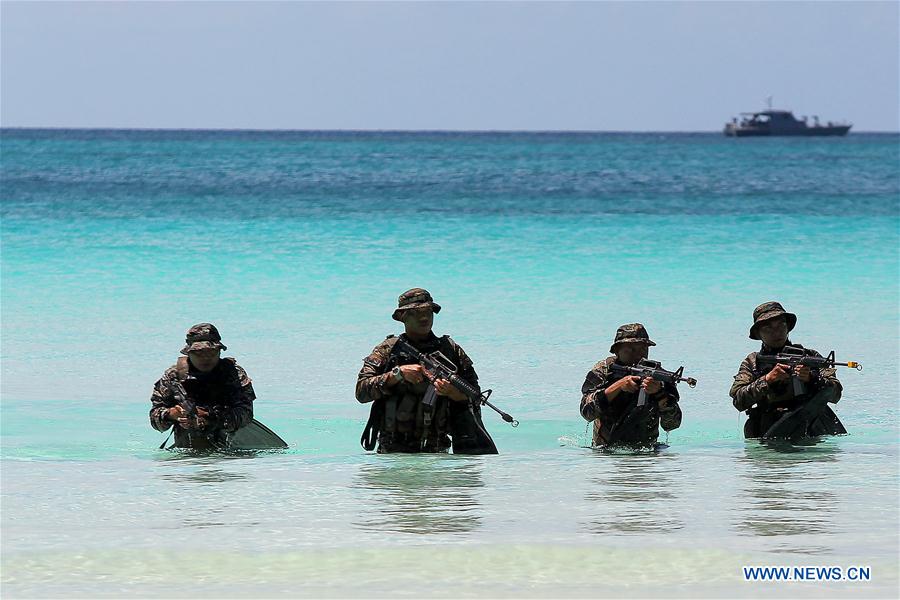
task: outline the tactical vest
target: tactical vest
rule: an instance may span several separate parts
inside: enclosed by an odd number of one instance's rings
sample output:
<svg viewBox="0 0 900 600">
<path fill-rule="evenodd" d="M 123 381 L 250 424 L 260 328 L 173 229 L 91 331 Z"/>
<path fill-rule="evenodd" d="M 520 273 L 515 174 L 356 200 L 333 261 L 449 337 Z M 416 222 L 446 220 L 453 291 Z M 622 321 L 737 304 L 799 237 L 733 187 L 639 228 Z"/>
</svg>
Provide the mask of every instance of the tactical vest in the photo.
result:
<svg viewBox="0 0 900 600">
<path fill-rule="evenodd" d="M 636 407 L 640 393 L 621 390 L 615 399 L 609 402 L 610 407 L 605 420 L 596 419 L 594 423 L 594 443 L 598 445 L 615 444 L 625 444 L 652 445 L 658 439 L 659 421 L 659 413 L 657 401 L 648 400 L 643 408 Z M 625 376 L 613 376 L 607 371 L 608 386 Z"/>
<path fill-rule="evenodd" d="M 189 359 L 185 357 L 179 357 L 175 365 L 176 377 L 182 383 L 189 398 L 199 406 L 206 408 L 217 406 L 226 406 L 231 404 L 231 400 L 239 390 L 234 389 L 232 382 L 237 381 L 236 362 L 235 358 L 222 358 L 216 368 L 219 372 L 217 377 L 199 378 L 191 376 L 189 369 Z"/>
<path fill-rule="evenodd" d="M 212 414 L 218 412 L 216 408 L 229 406 L 233 397 L 240 390 L 235 390 L 232 382 L 237 381 L 236 362 L 235 358 L 222 358 L 216 368 L 217 372 L 215 377 L 197 378 L 191 375 L 189 368 L 189 358 L 181 356 L 177 359 L 175 367 L 176 378 L 183 386 L 188 398 L 196 405 L 208 410 Z M 175 445 L 179 447 L 188 447 L 198 449 L 213 448 L 224 441 L 225 433 L 220 424 L 213 421 L 202 431 L 189 431 L 175 425 Z"/>
<path fill-rule="evenodd" d="M 795 410 L 813 397 L 822 389 L 818 381 L 818 372 L 813 369 L 811 381 L 806 384 L 806 393 L 796 396 L 790 379 L 781 380 L 768 385 L 770 395 L 775 399 L 771 402 L 767 399 L 758 403 L 746 411 L 748 419 L 744 426 L 744 438 L 759 438 L 786 413 Z M 822 407 L 820 415 L 809 426 L 809 435 L 828 435 L 845 434 L 846 430 L 831 408 L 826 405 Z M 757 352 L 753 359 L 753 381 L 768 374 L 775 365 L 760 365 L 757 357 L 763 352 Z M 788 341 L 787 345 L 806 350 L 802 345 Z"/>
<path fill-rule="evenodd" d="M 595 443 L 608 444 L 651 445 L 657 441 L 659 433 L 659 411 L 656 402 L 650 401 L 643 407 L 637 407 L 637 394 L 630 394 L 634 396 L 631 400 L 622 398 L 620 393 L 613 402 L 620 402 L 626 407 L 617 417 L 606 422 L 601 422 L 599 427 L 595 426 Z"/>
<path fill-rule="evenodd" d="M 449 435 L 451 431 L 451 400 L 445 396 L 438 396 L 431 411 L 427 411 L 422 401 L 429 384 L 428 380 L 415 384 L 403 381 L 388 389 L 388 393 L 373 404 L 370 425 L 378 429 L 378 441 L 383 446 L 397 445 L 409 450 L 445 451 L 449 448 Z M 459 367 L 457 349 L 447 335 L 437 338 L 436 347 L 429 347 L 423 350 L 427 352 L 438 350 Z M 416 360 L 392 346 L 385 371 L 389 372 L 393 367 L 411 364 L 418 364 Z M 363 433 L 363 446 L 370 451 L 374 448 L 374 440 L 367 425 L 367 433 Z"/>
<path fill-rule="evenodd" d="M 746 411 L 748 419 L 744 426 L 744 432 L 745 438 L 758 438 L 772 425 L 778 420 L 785 411 L 795 408 L 807 396 L 795 397 L 790 378 L 783 380 L 774 382 L 768 385 L 769 394 L 774 400 L 766 399 L 758 403 Z M 761 353 L 757 352 L 754 358 L 752 371 L 753 381 L 765 376 L 773 369 L 775 365 L 761 365 L 756 357 Z M 799 344 L 791 344 L 795 347 L 802 348 Z"/>
</svg>

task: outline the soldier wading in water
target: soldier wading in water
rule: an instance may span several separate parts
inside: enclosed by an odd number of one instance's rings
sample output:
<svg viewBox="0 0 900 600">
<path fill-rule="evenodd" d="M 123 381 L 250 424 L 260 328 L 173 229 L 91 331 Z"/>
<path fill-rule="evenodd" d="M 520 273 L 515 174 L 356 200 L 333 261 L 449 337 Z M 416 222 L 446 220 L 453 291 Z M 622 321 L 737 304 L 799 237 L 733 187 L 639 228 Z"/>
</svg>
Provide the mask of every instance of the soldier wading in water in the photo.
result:
<svg viewBox="0 0 900 600">
<path fill-rule="evenodd" d="M 209 323 L 201 323 L 190 328 L 186 335 L 186 342 L 175 365 L 166 370 L 154 386 L 151 398 L 150 423 L 155 430 L 165 431 L 174 426 L 175 446 L 181 448 L 206 449 L 219 448 L 226 443 L 228 435 L 251 423 L 253 419 L 253 402 L 256 397 L 249 377 L 233 358 L 221 358 L 221 351 L 227 349 L 216 327 Z"/>
<path fill-rule="evenodd" d="M 678 404 L 679 396 L 675 383 L 664 383 L 652 378 L 616 373 L 617 367 L 633 367 L 648 358 L 649 346 L 656 346 L 641 323 L 633 323 L 619 326 L 609 352 L 615 354 L 599 362 L 589 371 L 583 384 L 580 411 L 583 418 L 593 422 L 593 446 L 615 446 L 654 447 L 657 441 L 660 425 L 666 432 L 678 428 L 682 420 L 682 413 Z M 639 407 L 642 389 L 645 396 L 645 402 Z"/>
<path fill-rule="evenodd" d="M 469 397 L 446 379 L 438 379 L 397 343 L 401 340 L 408 343 L 419 353 L 428 354 L 439 352 L 456 368 L 456 375 L 476 391 L 480 391 L 477 374 L 470 359 L 459 345 L 446 335 L 438 337 L 432 332 L 434 315 L 442 309 L 425 289 L 415 288 L 401 294 L 392 318 L 403 323 L 405 332 L 398 337 L 392 335 L 376 346 L 364 362 L 356 383 L 356 399 L 361 403 L 373 403 L 368 422 L 360 442 L 366 450 L 374 450 L 377 443 L 379 453 L 402 452 L 446 452 L 452 447 L 454 452 L 475 454 L 496 453 L 496 448 L 482 422 L 480 403 Z"/>
<path fill-rule="evenodd" d="M 765 302 L 753 311 L 754 322 L 749 331 L 749 338 L 763 341 L 760 350 L 749 354 L 742 362 L 730 391 L 734 407 L 740 411 L 746 411 L 748 419 L 744 427 L 745 438 L 798 439 L 810 436 L 844 434 L 846 430 L 828 404 L 839 402 L 843 387 L 836 376 L 836 369 L 829 364 L 817 369 L 801 364 L 794 366 L 778 362 L 774 357 L 779 356 L 787 362 L 791 356 L 822 358 L 819 353 L 791 341 L 788 336 L 797 323 L 797 315 L 787 312 L 779 302 Z M 837 363 L 859 368 L 858 363 Z"/>
</svg>

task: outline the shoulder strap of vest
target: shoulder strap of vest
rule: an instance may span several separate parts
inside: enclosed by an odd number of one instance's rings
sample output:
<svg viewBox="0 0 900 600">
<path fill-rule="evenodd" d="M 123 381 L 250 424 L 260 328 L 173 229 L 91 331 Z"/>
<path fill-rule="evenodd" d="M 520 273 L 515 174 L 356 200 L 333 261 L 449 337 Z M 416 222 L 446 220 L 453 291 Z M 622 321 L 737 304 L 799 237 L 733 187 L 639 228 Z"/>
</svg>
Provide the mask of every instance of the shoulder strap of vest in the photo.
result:
<svg viewBox="0 0 900 600">
<path fill-rule="evenodd" d="M 388 361 L 392 360 L 395 355 L 396 345 L 400 337 L 393 335 L 388 335 L 385 339 L 379 346 L 379 348 L 383 347 L 387 349 L 388 355 Z"/>
<path fill-rule="evenodd" d="M 452 339 L 449 335 L 444 335 L 439 338 L 441 351 L 446 354 L 449 352 L 452 355 L 447 357 L 456 359 L 456 350 L 457 344 Z"/>
<path fill-rule="evenodd" d="M 182 356 L 177 359 L 175 367 L 178 381 L 183 382 L 187 379 L 189 367 L 188 362 L 188 357 Z"/>
</svg>

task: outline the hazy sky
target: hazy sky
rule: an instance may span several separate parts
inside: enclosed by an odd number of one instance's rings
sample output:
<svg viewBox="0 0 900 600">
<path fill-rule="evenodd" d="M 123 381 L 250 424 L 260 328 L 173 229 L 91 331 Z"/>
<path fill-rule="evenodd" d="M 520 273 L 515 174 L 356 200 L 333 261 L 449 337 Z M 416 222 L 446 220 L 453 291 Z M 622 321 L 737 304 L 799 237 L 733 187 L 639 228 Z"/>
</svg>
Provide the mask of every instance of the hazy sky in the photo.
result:
<svg viewBox="0 0 900 600">
<path fill-rule="evenodd" d="M 738 112 L 763 108 L 766 96 L 774 96 L 776 106 L 827 120 L 848 119 L 859 130 L 900 130 L 900 13 L 897 2 L 395 3 L 124 2 L 40 3 L 2 1 L 0 119 L 2 126 L 317 129 L 716 130 Z"/>
</svg>

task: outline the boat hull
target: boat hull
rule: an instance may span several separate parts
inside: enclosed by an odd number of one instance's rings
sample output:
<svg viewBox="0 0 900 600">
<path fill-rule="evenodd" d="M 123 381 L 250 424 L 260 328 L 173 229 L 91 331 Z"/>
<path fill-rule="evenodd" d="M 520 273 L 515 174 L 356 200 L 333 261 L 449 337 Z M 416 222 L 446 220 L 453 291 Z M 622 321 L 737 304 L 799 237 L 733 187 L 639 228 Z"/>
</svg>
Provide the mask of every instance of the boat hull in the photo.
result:
<svg viewBox="0 0 900 600">
<path fill-rule="evenodd" d="M 830 126 L 812 127 L 775 131 L 768 129 L 741 127 L 726 127 L 724 131 L 725 135 L 731 137 L 781 137 L 785 136 L 800 137 L 846 136 L 852 126 L 848 125 L 846 126 Z"/>
</svg>

